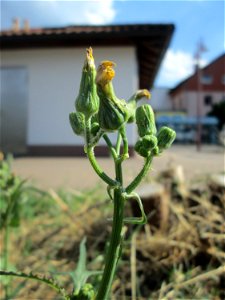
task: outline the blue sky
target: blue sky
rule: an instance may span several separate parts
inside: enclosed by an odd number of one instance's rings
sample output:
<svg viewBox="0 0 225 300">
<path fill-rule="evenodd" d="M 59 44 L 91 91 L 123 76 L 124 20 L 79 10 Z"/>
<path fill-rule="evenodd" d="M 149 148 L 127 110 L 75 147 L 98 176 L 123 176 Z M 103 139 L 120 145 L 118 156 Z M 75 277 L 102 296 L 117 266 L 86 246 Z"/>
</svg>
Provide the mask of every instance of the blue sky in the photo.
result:
<svg viewBox="0 0 225 300">
<path fill-rule="evenodd" d="M 17 17 L 22 21 L 28 18 L 32 27 L 52 27 L 82 24 L 91 24 L 95 25 L 102 24 L 151 23 L 173 23 L 176 27 L 173 38 L 161 66 L 160 71 L 156 79 L 155 85 L 172 87 L 177 83 L 191 74 L 194 68 L 193 57 L 196 51 L 197 43 L 202 40 L 208 51 L 202 54 L 202 65 L 205 65 L 224 52 L 225 43 L 224 42 L 224 1 L 210 0 L 201 0 L 171 1 L 167 0 L 161 1 L 140 1 L 124 0 L 116 1 L 112 0 L 68 1 L 59 1 L 55 0 L 47 1 L 36 1 L 28 0 L 24 1 L 16 0 L 3 0 L 1 3 L 1 28 L 4 29 L 11 27 L 12 18 Z"/>
</svg>

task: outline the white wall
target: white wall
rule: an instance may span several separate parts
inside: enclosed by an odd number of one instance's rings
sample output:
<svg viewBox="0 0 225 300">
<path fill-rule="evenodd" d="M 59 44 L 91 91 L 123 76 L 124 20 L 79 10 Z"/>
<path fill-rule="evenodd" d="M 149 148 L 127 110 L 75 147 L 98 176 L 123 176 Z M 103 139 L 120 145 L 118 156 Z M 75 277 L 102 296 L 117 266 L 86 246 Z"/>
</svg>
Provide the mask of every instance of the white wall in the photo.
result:
<svg viewBox="0 0 225 300">
<path fill-rule="evenodd" d="M 174 109 L 177 110 L 185 110 L 188 116 L 196 116 L 197 114 L 197 109 L 198 93 L 195 91 L 184 91 L 174 97 L 172 101 L 173 101 Z M 212 96 L 212 105 L 221 102 L 225 95 L 224 92 L 220 92 L 202 91 L 200 96 L 201 108 L 201 115 L 205 115 L 210 111 L 212 106 L 210 105 L 205 105 L 204 100 L 205 96 L 209 95 Z"/>
<path fill-rule="evenodd" d="M 196 116 L 197 114 L 197 104 L 198 94 L 195 92 L 185 92 L 183 96 L 183 103 L 186 102 L 187 115 L 192 116 Z M 212 102 L 213 104 L 218 103 L 222 100 L 224 95 L 223 92 L 209 92 L 211 91 L 206 92 L 202 91 L 200 96 L 201 106 L 201 113 L 202 115 L 206 115 L 211 109 L 212 106 L 210 105 L 205 105 L 204 102 L 204 97 L 208 95 L 211 95 L 213 99 Z"/>
<path fill-rule="evenodd" d="M 85 55 L 85 48 L 63 48 L 59 49 L 44 49 L 1 51 L 1 67 L 11 67 L 24 66 L 28 68 L 29 80 L 28 128 L 27 145 L 83 145 L 83 140 L 73 134 L 69 124 L 68 117 L 69 113 L 74 110 L 74 101 L 78 93 L 82 67 Z M 116 71 L 116 76 L 114 80 L 114 85 L 117 96 L 121 98 L 127 99 L 135 92 L 138 87 L 138 79 L 137 64 L 134 47 L 100 47 L 94 49 L 95 62 L 97 66 L 103 60 L 112 60 L 117 64 Z M 132 141 L 134 140 L 133 127 L 129 127 L 128 131 L 129 137 Z"/>
<path fill-rule="evenodd" d="M 172 101 L 168 93 L 169 92 L 169 88 L 164 88 L 156 87 L 151 90 L 151 96 L 150 103 L 155 112 L 165 111 L 169 111 L 172 110 Z"/>
</svg>

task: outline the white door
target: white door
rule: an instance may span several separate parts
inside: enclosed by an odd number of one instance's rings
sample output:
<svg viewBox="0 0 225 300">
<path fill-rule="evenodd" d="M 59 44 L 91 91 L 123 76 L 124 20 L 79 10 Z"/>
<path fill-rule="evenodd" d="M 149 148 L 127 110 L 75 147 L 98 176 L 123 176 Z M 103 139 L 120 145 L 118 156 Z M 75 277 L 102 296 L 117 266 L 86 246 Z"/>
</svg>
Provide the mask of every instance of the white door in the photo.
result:
<svg viewBox="0 0 225 300">
<path fill-rule="evenodd" d="M 22 154 L 26 152 L 27 123 L 27 115 L 28 93 L 28 74 L 27 69 L 23 67 L 14 68 L 8 67 L 10 68 L 0 68 L 0 150 L 6 153 Z"/>
</svg>

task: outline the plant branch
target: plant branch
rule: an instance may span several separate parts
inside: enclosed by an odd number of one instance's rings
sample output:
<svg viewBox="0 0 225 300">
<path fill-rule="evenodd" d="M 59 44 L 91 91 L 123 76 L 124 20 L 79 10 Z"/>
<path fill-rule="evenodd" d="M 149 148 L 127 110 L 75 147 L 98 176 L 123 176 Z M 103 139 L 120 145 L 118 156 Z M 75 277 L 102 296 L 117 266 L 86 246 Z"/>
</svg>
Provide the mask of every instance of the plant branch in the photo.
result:
<svg viewBox="0 0 225 300">
<path fill-rule="evenodd" d="M 120 148 L 122 139 L 121 136 L 120 132 L 118 130 L 116 145 L 116 152 L 119 157 L 120 154 Z"/>
<path fill-rule="evenodd" d="M 116 186 L 117 184 L 117 182 L 112 179 L 107 175 L 106 175 L 100 167 L 95 157 L 94 151 L 94 147 L 89 145 L 90 139 L 91 139 L 90 134 L 90 130 L 91 120 L 89 119 L 87 120 L 86 121 L 85 132 L 86 144 L 85 148 L 86 147 L 85 151 L 90 162 L 93 168 L 99 177 L 109 185 L 112 186 Z"/>
<path fill-rule="evenodd" d="M 153 156 L 151 155 L 149 155 L 146 159 L 143 167 L 139 173 L 134 179 L 127 187 L 125 190 L 126 193 L 129 194 L 139 185 L 141 181 L 146 175 L 149 170 L 150 167 L 153 159 Z"/>
<path fill-rule="evenodd" d="M 105 182 L 109 185 L 112 186 L 116 186 L 119 184 L 116 181 L 111 178 L 106 174 L 103 171 L 100 167 L 97 162 L 94 154 L 94 150 L 93 147 L 88 147 L 87 150 L 87 155 L 90 162 L 93 168 L 99 177 Z"/>
<path fill-rule="evenodd" d="M 103 134 L 103 137 L 107 145 L 110 150 L 112 156 L 115 162 L 116 158 L 117 160 L 117 155 L 116 151 L 111 142 L 108 136 L 106 135 L 108 134 Z"/>
</svg>

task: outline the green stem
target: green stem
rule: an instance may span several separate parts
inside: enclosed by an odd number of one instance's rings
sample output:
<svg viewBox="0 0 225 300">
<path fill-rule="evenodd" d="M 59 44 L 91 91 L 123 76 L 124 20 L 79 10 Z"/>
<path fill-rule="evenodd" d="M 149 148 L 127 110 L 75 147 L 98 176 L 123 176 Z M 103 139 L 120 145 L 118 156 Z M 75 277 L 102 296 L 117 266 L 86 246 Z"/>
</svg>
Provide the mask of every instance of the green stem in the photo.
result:
<svg viewBox="0 0 225 300">
<path fill-rule="evenodd" d="M 8 250 L 9 242 L 9 229 L 8 220 L 7 220 L 5 225 L 4 240 L 4 248 L 3 261 L 4 259 L 3 264 L 3 269 L 6 270 L 8 269 L 8 258 L 9 248 Z M 10 283 L 6 283 L 4 286 L 5 292 L 5 299 L 8 300 L 9 284 Z"/>
<path fill-rule="evenodd" d="M 4 235 L 4 241 L 3 264 L 3 268 L 6 272 L 8 268 L 9 254 L 9 245 L 10 227 L 9 222 L 11 213 L 14 207 L 17 197 L 16 198 L 17 193 L 15 192 L 20 189 L 22 182 L 17 188 L 14 193 L 16 194 L 10 196 L 8 200 L 9 204 L 7 208 L 6 213 L 5 221 L 3 225 L 5 230 Z M 8 299 L 9 289 L 10 288 L 9 283 L 6 283 L 5 287 L 4 285 L 5 293 L 5 298 L 6 300 Z"/>
<path fill-rule="evenodd" d="M 106 261 L 102 279 L 100 285 L 96 298 L 96 300 L 104 300 L 108 299 L 108 295 L 110 291 L 117 265 L 121 250 L 121 241 L 122 237 L 121 234 L 123 226 L 124 204 L 124 200 L 120 189 L 116 189 L 114 193 L 114 210 L 112 230 L 109 248 L 106 257 Z"/>
<path fill-rule="evenodd" d="M 91 141 L 91 118 L 85 118 L 85 133 L 86 147 L 88 148 Z"/>
<path fill-rule="evenodd" d="M 5 230 L 4 239 L 4 260 L 3 269 L 6 270 L 8 269 L 8 249 L 9 233 L 9 226 L 6 222 Z"/>
<path fill-rule="evenodd" d="M 117 155 L 116 151 L 111 142 L 108 136 L 106 135 L 108 134 L 104 134 L 103 137 L 110 150 L 112 156 L 115 162 L 116 158 L 117 160 Z"/>
<path fill-rule="evenodd" d="M 118 156 L 120 155 L 120 151 L 121 141 L 122 140 L 120 132 L 118 131 L 117 139 L 116 144 L 116 152 Z"/>
<path fill-rule="evenodd" d="M 96 300 L 107 300 L 108 296 L 111 289 L 112 283 L 121 251 L 122 237 L 122 232 L 124 221 L 123 223 L 124 215 L 124 197 L 122 196 L 123 188 L 117 188 L 114 192 L 114 210 L 113 219 L 112 230 L 109 247 L 106 256 L 106 261 L 102 279 L 100 285 L 99 289 L 97 293 Z M 116 178 L 117 182 L 119 182 L 121 187 L 123 182 L 121 162 L 115 159 L 115 166 Z"/>
<path fill-rule="evenodd" d="M 146 175 L 149 170 L 150 167 L 153 159 L 153 156 L 151 155 L 147 157 L 145 163 L 143 167 L 139 173 L 135 178 L 127 187 L 125 190 L 126 193 L 129 194 L 139 185 L 141 181 Z"/>
<path fill-rule="evenodd" d="M 86 149 L 87 156 L 93 168 L 99 177 L 109 185 L 112 186 L 116 186 L 117 184 L 117 182 L 112 179 L 107 175 L 106 175 L 100 167 L 96 160 L 94 152 L 94 147 L 89 145 L 91 137 L 90 134 L 91 119 L 90 118 L 86 120 L 85 121 L 86 124 L 85 129 L 86 147 L 85 151 Z"/>
<path fill-rule="evenodd" d="M 121 187 L 123 188 L 123 181 L 122 166 L 122 161 L 120 159 L 116 159 L 115 162 L 115 167 L 116 181 L 119 182 Z"/>
<path fill-rule="evenodd" d="M 105 182 L 109 185 L 112 186 L 116 186 L 117 184 L 117 182 L 112 179 L 106 174 L 103 171 L 98 164 L 95 157 L 93 147 L 88 147 L 87 150 L 87 155 L 90 162 L 93 168 L 99 177 Z"/>
<path fill-rule="evenodd" d="M 62 287 L 58 285 L 54 279 L 45 277 L 46 276 L 41 277 L 32 273 L 27 274 L 22 272 L 21 273 L 15 272 L 9 271 L 11 272 L 5 271 L 0 271 L 0 276 L 11 276 L 28 279 L 38 281 L 46 284 L 52 288 L 64 297 L 62 299 L 69 300 L 73 298 L 73 296 L 67 295 L 65 291 Z"/>
<path fill-rule="evenodd" d="M 126 134 L 125 126 L 123 125 L 120 129 L 119 131 L 123 141 L 123 157 L 126 158 L 127 158 L 129 154 L 128 153 L 128 142 Z"/>
</svg>

